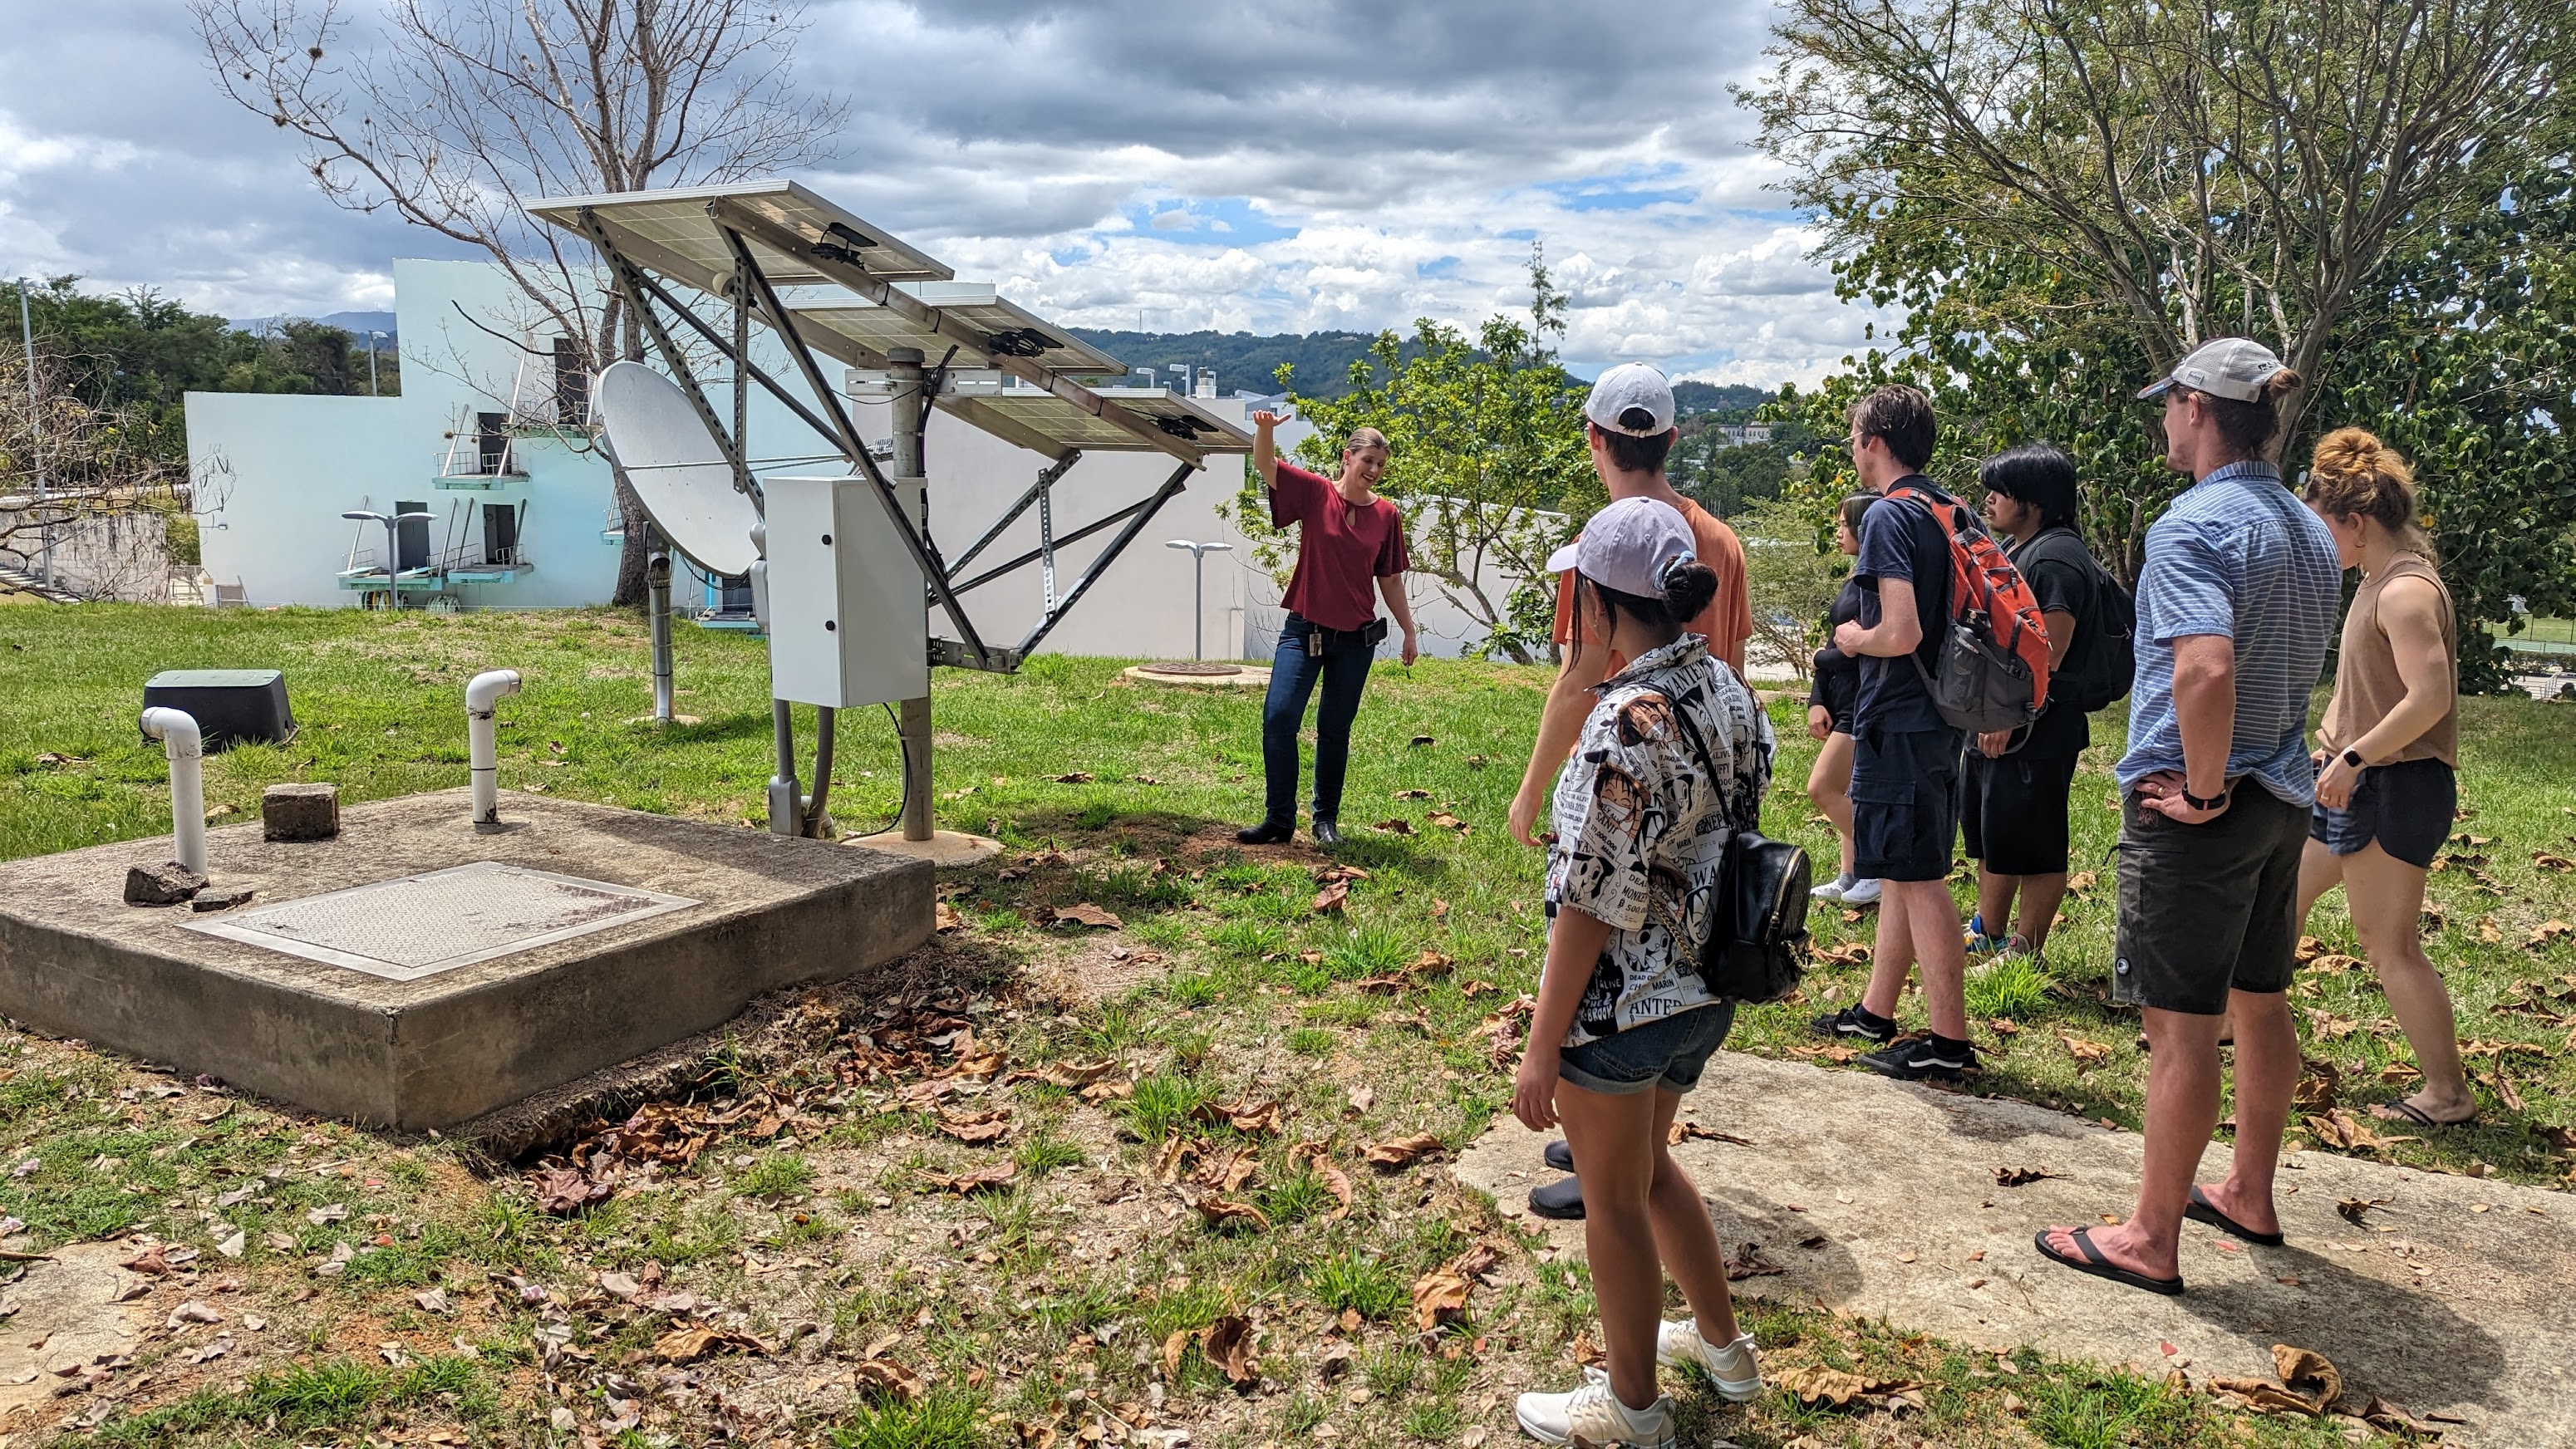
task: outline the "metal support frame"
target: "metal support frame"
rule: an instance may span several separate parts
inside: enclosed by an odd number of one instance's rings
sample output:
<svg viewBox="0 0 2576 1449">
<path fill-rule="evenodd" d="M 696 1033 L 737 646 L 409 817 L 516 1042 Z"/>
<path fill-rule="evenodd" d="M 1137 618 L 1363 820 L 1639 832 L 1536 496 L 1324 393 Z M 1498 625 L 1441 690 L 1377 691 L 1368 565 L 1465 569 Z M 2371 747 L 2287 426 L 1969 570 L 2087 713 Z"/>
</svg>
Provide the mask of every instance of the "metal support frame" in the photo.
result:
<svg viewBox="0 0 2576 1449">
<path fill-rule="evenodd" d="M 1024 658 L 1035 651 L 1037 645 L 1139 533 L 1165 503 L 1185 487 L 1188 476 L 1200 466 L 1194 462 L 1183 461 L 1155 494 L 1134 508 L 1125 528 L 1096 556 L 1061 602 L 1049 608 L 1015 651 Z"/>
<path fill-rule="evenodd" d="M 1076 448 L 1041 471 L 1035 482 L 966 549 L 951 565 L 952 580 L 1024 513 L 1028 507 L 1057 483 L 1083 455 Z M 973 585 L 956 586 L 961 593 Z"/>
<path fill-rule="evenodd" d="M 720 421 L 682 352 L 645 299 L 649 293 L 722 347 L 705 323 L 681 306 L 619 251 L 587 207 L 579 213 L 584 229 L 609 265 L 612 282 L 659 352 L 732 471 L 738 489 L 746 492 L 758 510 L 763 504 L 756 486 L 746 487 L 747 469 L 742 448 Z"/>
</svg>

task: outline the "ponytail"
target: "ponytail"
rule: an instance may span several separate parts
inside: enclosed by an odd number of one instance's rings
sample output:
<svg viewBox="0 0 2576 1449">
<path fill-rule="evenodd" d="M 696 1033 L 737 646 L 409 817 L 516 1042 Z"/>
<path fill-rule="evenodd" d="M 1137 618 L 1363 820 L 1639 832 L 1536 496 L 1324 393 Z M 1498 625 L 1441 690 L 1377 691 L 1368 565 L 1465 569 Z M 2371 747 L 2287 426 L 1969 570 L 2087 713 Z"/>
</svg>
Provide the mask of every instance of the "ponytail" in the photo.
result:
<svg viewBox="0 0 2576 1449">
<path fill-rule="evenodd" d="M 1664 566 L 1659 579 L 1662 589 L 1660 596 L 1630 594 L 1603 584 L 1587 575 L 1578 575 L 1583 586 L 1589 587 L 1610 611 L 1627 615 L 1649 629 L 1684 628 L 1706 610 L 1716 594 L 1719 584 L 1717 573 L 1688 555 L 1676 556 Z"/>
</svg>

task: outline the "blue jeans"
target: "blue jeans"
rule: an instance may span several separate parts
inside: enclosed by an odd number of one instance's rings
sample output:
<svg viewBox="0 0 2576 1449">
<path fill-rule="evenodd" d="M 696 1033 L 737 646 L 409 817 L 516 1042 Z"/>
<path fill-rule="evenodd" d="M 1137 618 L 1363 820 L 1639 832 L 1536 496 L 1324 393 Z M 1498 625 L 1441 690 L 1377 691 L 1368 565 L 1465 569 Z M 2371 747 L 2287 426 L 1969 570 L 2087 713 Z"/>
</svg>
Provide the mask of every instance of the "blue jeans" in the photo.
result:
<svg viewBox="0 0 2576 1449">
<path fill-rule="evenodd" d="M 1265 822 L 1291 825 L 1295 816 L 1300 764 L 1297 738 L 1310 697 L 1320 676 L 1323 691 L 1316 718 L 1314 817 L 1337 821 L 1349 755 L 1349 738 L 1375 652 L 1355 631 L 1321 631 L 1326 642 L 1320 653 L 1310 653 L 1306 643 L 1315 626 L 1294 612 L 1288 615 L 1279 638 L 1263 714 L 1263 747 L 1266 791 Z"/>
</svg>

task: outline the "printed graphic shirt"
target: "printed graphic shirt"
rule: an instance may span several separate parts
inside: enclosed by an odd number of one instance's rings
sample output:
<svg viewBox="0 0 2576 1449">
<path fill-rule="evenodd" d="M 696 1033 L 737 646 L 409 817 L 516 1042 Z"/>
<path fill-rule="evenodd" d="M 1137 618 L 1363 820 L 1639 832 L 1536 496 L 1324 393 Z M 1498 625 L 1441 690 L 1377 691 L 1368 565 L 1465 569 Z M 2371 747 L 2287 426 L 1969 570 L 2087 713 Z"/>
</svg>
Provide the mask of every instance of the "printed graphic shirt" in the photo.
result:
<svg viewBox="0 0 2576 1449">
<path fill-rule="evenodd" d="M 1697 946 L 1710 928 L 1724 846 L 1734 831 L 1755 829 L 1775 747 L 1768 720 L 1741 679 L 1709 655 L 1703 638 L 1686 634 L 1671 645 L 1650 652 L 1596 688 L 1599 699 L 1555 788 L 1547 889 L 1547 914 L 1572 906 L 1612 927 L 1564 1045 L 1575 1046 L 1711 1003 L 1713 997 L 1697 974 Z M 1674 715 L 1679 710 L 1696 726 L 1717 773 L 1713 781 Z"/>
</svg>

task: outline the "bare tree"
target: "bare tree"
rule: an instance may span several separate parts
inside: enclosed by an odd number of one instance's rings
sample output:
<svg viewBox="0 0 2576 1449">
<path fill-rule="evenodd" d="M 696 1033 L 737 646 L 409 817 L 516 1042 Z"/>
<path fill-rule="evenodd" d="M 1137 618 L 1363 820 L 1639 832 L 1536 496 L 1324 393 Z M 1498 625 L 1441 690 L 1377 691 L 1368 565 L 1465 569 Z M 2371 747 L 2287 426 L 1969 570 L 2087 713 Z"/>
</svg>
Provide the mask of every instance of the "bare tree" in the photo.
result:
<svg viewBox="0 0 2576 1449">
<path fill-rule="evenodd" d="M 0 594 L 23 593 L 59 599 L 160 599 L 168 588 L 170 523 L 189 516 L 195 494 L 187 468 L 156 457 L 136 442 L 145 432 L 125 410 L 83 403 L 66 386 L 56 359 L 38 352 L 35 388 L 28 386 L 26 365 L 15 351 L 0 352 Z M 39 572 L 50 569 L 51 583 L 40 583 Z"/>
<path fill-rule="evenodd" d="M 588 368 L 642 355 L 639 326 L 602 287 L 590 247 L 528 220 L 523 207 L 538 197 L 606 193 L 737 180 L 828 160 L 847 107 L 831 96 L 806 97 L 792 83 L 792 45 L 809 24 L 796 0 L 392 0 L 376 49 L 344 58 L 338 49 L 350 26 L 339 0 L 191 0 L 215 80 L 229 98 L 305 141 L 304 163 L 325 195 L 353 211 L 391 209 L 405 220 L 489 253 L 546 321 L 581 347 Z M 617 589 L 620 603 L 642 597 L 644 512 L 622 476 L 616 489 L 627 538 Z"/>
<path fill-rule="evenodd" d="M 2314 380 L 2331 330 L 2378 267 L 2476 204 L 2548 107 L 2567 61 L 2571 10 L 2562 0 L 2064 0 L 1790 0 L 1771 52 L 1779 64 L 1761 85 L 1738 94 L 1761 115 L 1764 147 L 1792 167 L 1791 193 L 1825 217 L 1827 254 L 1923 239 L 1927 259 L 1957 254 L 1938 238 L 2042 261 L 2118 319 L 2160 369 L 2211 335 L 2255 334 Z M 2294 400 L 2281 436 L 2294 435 L 2301 404 Z"/>
</svg>

